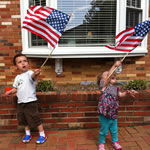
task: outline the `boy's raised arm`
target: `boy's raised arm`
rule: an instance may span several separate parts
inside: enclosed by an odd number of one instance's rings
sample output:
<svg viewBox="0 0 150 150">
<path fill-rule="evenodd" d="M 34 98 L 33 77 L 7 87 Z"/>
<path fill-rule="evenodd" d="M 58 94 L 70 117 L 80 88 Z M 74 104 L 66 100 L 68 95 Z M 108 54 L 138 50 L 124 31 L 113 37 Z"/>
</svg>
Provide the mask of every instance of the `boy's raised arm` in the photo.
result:
<svg viewBox="0 0 150 150">
<path fill-rule="evenodd" d="M 32 79 L 34 80 L 40 75 L 41 69 L 35 69 L 33 74 L 32 75 Z"/>
</svg>

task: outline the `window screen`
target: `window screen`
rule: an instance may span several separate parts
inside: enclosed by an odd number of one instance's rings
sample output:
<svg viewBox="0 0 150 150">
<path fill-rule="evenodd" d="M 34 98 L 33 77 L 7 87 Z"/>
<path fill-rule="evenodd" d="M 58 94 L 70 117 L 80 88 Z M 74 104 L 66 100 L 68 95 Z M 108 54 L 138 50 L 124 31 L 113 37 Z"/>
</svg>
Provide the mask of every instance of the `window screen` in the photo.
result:
<svg viewBox="0 0 150 150">
<path fill-rule="evenodd" d="M 142 22 L 142 13 L 141 4 L 141 0 L 127 0 L 127 13 L 126 18 L 127 16 L 126 21 L 127 21 L 126 23 L 126 27 L 128 28 L 137 24 L 141 22 Z"/>
<path fill-rule="evenodd" d="M 69 23 L 66 28 L 66 30 L 61 38 L 59 42 L 59 46 L 61 47 L 65 46 L 66 47 L 85 47 L 102 46 L 107 44 L 105 43 L 114 43 L 114 40 L 116 28 L 116 0 L 57 0 L 57 9 L 68 14 L 72 13 L 72 16 Z"/>
</svg>

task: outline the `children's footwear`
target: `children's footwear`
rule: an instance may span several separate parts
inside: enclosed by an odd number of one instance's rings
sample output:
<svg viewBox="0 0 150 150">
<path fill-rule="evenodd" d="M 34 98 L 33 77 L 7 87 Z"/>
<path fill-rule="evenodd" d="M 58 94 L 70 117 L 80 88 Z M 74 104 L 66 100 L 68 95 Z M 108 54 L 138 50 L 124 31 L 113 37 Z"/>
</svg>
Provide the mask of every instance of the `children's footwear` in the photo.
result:
<svg viewBox="0 0 150 150">
<path fill-rule="evenodd" d="M 36 141 L 37 144 L 41 144 L 45 142 L 47 138 L 48 137 L 39 136 L 39 137 Z"/>
<path fill-rule="evenodd" d="M 98 146 L 98 150 L 105 150 L 104 145 L 103 143 L 99 143 Z"/>
<path fill-rule="evenodd" d="M 25 135 L 23 139 L 22 140 L 23 143 L 27 143 L 30 142 L 31 138 L 31 136 L 29 135 Z"/>
<path fill-rule="evenodd" d="M 113 142 L 115 143 L 112 143 L 112 145 L 115 149 L 116 150 L 122 150 L 122 146 L 117 142 Z"/>
</svg>

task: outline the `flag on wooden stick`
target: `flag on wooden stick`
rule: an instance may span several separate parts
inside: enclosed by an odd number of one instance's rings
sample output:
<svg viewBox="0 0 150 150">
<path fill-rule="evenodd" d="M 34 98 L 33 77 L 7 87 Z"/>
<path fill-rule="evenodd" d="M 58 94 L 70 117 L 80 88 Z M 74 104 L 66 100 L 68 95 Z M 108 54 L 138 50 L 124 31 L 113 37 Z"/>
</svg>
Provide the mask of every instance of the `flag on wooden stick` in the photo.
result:
<svg viewBox="0 0 150 150">
<path fill-rule="evenodd" d="M 52 8 L 44 6 L 33 6 L 28 9 L 27 14 L 23 22 L 23 26 L 22 27 L 39 36 L 46 40 L 54 49 L 56 46 L 62 34 L 63 33 L 66 26 L 69 21 L 70 17 L 69 15 Z"/>
<path fill-rule="evenodd" d="M 115 46 L 110 45 L 110 44 L 104 47 L 106 47 L 110 49 L 118 51 L 127 52 L 127 54 L 122 58 L 121 62 L 123 62 L 124 59 L 128 56 L 129 52 L 131 52 L 133 50 L 139 45 L 150 30 L 150 21 L 148 20 L 145 21 L 139 24 L 134 26 L 134 27 L 129 28 L 121 32 L 115 37 L 116 41 Z M 117 68 L 118 67 L 114 68 L 107 78 L 108 79 L 113 73 Z"/>
<path fill-rule="evenodd" d="M 121 32 L 115 37 L 116 41 L 115 46 L 110 45 L 110 44 L 106 46 L 104 47 L 106 47 L 113 50 L 126 52 L 130 52 L 136 48 L 142 41 L 147 34 L 150 30 L 150 21 L 148 20 L 145 21 L 139 24 L 134 26 L 134 27 L 129 28 Z"/>
</svg>

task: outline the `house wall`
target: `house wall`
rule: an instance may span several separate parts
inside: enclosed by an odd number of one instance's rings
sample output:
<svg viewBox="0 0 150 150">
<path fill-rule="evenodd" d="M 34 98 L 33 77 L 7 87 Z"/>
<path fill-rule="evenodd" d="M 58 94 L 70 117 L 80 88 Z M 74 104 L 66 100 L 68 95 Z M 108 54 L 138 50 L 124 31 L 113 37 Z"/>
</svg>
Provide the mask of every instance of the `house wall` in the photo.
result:
<svg viewBox="0 0 150 150">
<path fill-rule="evenodd" d="M 18 72 L 12 62 L 13 56 L 17 54 L 22 52 L 21 30 L 20 19 L 20 0 L 4 0 L 0 2 L 0 85 L 10 86 L 13 82 L 14 78 Z M 66 83 L 77 84 L 83 81 L 96 81 L 96 76 L 104 71 L 109 69 L 114 62 L 114 58 L 86 58 L 82 59 L 78 58 L 79 59 L 63 59 L 63 74 L 58 76 L 55 72 L 55 63 L 54 59 L 49 59 L 45 66 L 43 67 L 42 72 L 38 80 L 51 80 L 57 84 L 68 84 Z M 149 52 L 146 56 L 140 57 L 134 57 L 126 58 L 123 63 L 123 71 L 118 76 L 118 81 L 126 81 L 134 79 L 142 79 L 150 81 L 150 56 Z M 29 58 L 30 65 L 31 69 L 39 68 L 46 59 L 40 58 Z M 150 42 L 148 42 L 148 50 L 150 50 Z M 149 41 L 150 41 L 150 36 L 148 37 Z"/>
<path fill-rule="evenodd" d="M 38 100 L 40 111 L 40 113 L 43 123 L 45 129 L 57 130 L 58 129 L 79 129 L 92 128 L 99 127 L 97 110 L 98 100 L 100 93 L 99 91 L 80 91 L 76 92 L 56 92 L 42 93 L 38 93 Z M 139 91 L 135 99 L 128 97 L 119 99 L 120 108 L 119 106 L 118 125 L 121 126 L 125 126 L 144 125 L 150 123 L 150 91 Z M 16 96 L 7 97 L 0 95 L 0 131 L 6 131 L 4 130 L 10 131 L 23 130 L 23 127 L 19 126 L 16 117 L 16 103 L 17 99 Z"/>
<path fill-rule="evenodd" d="M 99 127 L 98 121 L 97 110 L 97 100 L 100 94 L 99 91 L 84 92 L 78 91 L 80 92 L 58 92 L 42 93 L 38 93 L 38 97 L 39 101 L 41 117 L 45 128 L 54 129 L 63 129 L 82 128 Z M 7 86 L 12 85 L 14 78 L 18 72 L 12 62 L 13 56 L 22 51 L 20 17 L 20 9 L 19 0 L 1 0 L 0 3 L 0 85 L 4 85 Z M 45 66 L 44 66 L 41 74 L 38 80 L 51 80 L 59 84 L 73 83 L 74 84 L 79 83 L 82 81 L 95 81 L 98 74 L 110 68 L 114 60 L 111 58 L 107 59 L 103 58 L 87 59 L 64 59 L 63 62 L 64 73 L 60 76 L 56 75 L 54 65 L 54 59 L 49 59 Z M 130 98 L 121 99 L 120 101 L 119 116 L 118 120 L 119 122 L 119 126 L 125 126 L 145 124 L 150 122 L 150 99 L 150 92 L 141 91 L 137 98 L 134 100 Z M 125 59 L 123 65 L 123 71 L 118 76 L 118 80 L 125 81 L 135 79 L 142 79 L 150 81 L 150 53 L 143 57 L 133 57 Z M 21 128 L 17 125 L 16 112 L 16 96 L 5 97 L 0 94 L 0 131 L 7 130 L 15 130 Z M 35 58 L 29 58 L 30 66 L 32 70 L 41 66 L 45 59 Z M 150 36 L 149 36 L 148 48 L 150 51 Z"/>
</svg>

